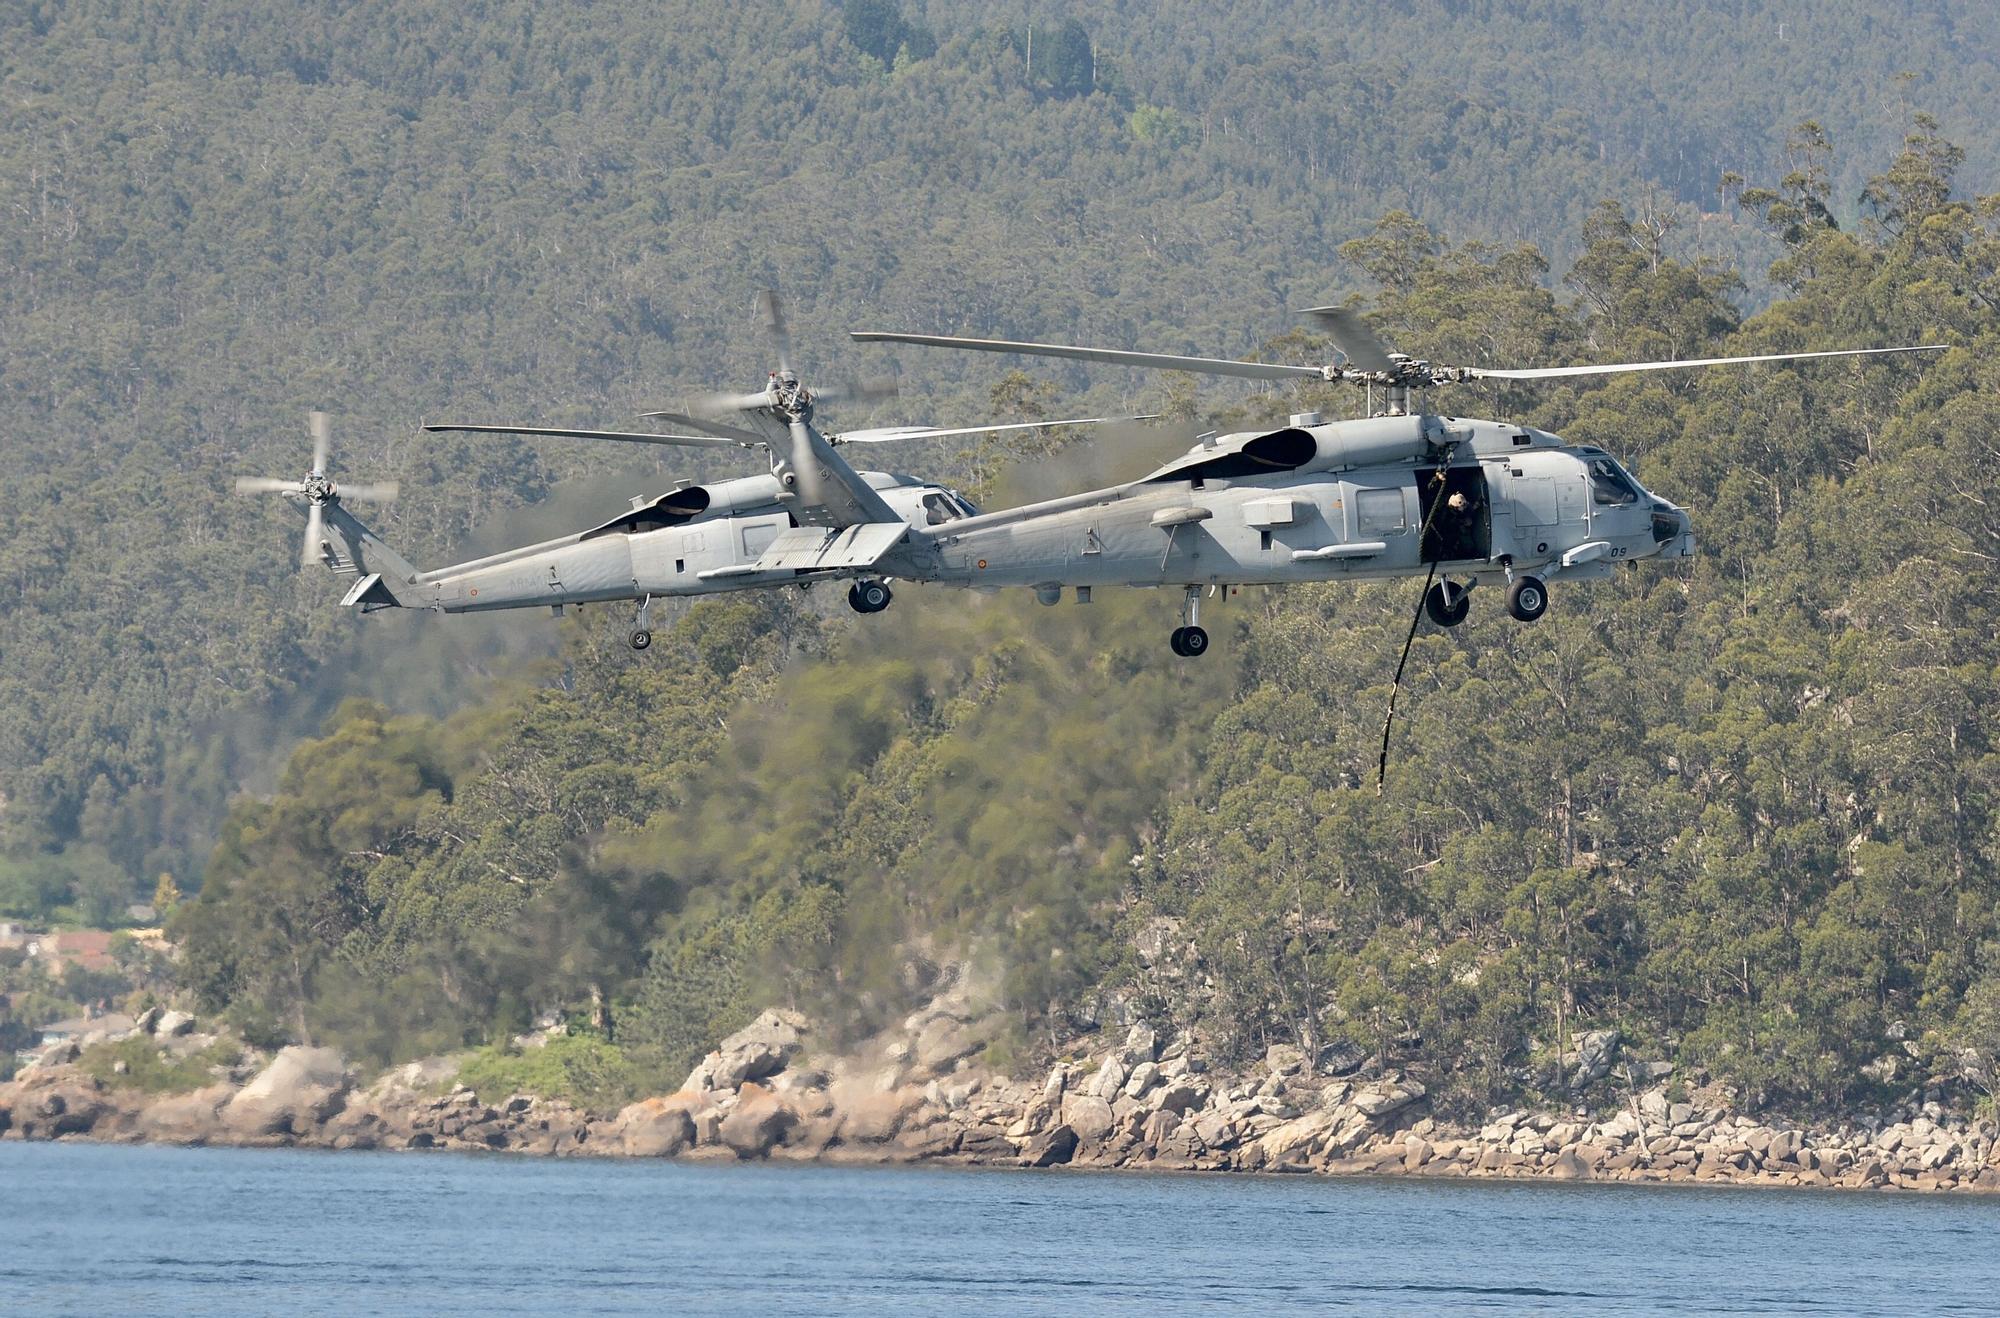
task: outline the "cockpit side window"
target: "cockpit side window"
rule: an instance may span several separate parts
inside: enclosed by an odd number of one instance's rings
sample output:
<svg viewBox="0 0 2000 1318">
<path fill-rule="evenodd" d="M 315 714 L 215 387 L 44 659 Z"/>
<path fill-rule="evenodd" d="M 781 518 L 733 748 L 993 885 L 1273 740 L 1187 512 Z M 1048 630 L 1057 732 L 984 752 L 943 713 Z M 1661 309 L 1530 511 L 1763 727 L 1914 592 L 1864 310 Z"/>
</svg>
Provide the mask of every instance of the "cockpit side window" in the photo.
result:
<svg viewBox="0 0 2000 1318">
<path fill-rule="evenodd" d="M 1603 507 L 1622 506 L 1639 502 L 1640 494 L 1635 484 L 1612 459 L 1600 457 L 1590 461 L 1588 469 L 1594 504 Z"/>
<path fill-rule="evenodd" d="M 922 500 L 926 524 L 934 526 L 956 519 L 962 515 L 945 493 L 932 493 L 924 496 Z"/>
</svg>

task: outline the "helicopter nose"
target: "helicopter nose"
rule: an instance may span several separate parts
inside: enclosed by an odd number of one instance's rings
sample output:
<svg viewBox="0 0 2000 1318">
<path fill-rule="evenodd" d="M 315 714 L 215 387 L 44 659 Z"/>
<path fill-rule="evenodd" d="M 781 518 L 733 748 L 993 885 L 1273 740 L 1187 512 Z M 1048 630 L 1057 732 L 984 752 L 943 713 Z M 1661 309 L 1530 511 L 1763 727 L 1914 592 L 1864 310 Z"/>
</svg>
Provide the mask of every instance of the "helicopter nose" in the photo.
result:
<svg viewBox="0 0 2000 1318">
<path fill-rule="evenodd" d="M 1690 556 L 1693 552 L 1692 523 L 1688 513 L 1662 500 L 1656 503 L 1651 516 L 1651 532 L 1653 540 L 1662 547 L 1661 553 L 1670 556 Z"/>
</svg>

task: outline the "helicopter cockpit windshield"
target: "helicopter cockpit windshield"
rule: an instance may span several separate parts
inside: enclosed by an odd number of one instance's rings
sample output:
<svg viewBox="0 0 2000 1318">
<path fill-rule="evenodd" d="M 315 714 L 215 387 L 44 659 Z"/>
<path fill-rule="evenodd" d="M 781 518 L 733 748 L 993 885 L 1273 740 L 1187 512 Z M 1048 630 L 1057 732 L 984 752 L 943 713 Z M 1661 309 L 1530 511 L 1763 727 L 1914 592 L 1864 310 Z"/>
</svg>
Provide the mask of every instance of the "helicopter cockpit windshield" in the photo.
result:
<svg viewBox="0 0 2000 1318">
<path fill-rule="evenodd" d="M 952 494 L 940 491 L 927 494 L 922 499 L 925 524 L 934 526 L 977 514 L 969 503 Z"/>
<path fill-rule="evenodd" d="M 1588 469 L 1593 501 L 1599 507 L 1625 506 L 1640 501 L 1640 493 L 1635 482 L 1610 457 L 1597 457 L 1590 461 Z"/>
</svg>

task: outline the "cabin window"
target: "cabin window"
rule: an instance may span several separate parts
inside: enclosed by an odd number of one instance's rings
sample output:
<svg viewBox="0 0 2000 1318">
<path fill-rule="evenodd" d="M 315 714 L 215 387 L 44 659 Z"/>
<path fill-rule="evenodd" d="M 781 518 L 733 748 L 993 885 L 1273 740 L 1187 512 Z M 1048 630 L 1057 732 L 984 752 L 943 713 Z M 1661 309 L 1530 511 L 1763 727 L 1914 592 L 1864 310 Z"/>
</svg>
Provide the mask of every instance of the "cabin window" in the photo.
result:
<svg viewBox="0 0 2000 1318">
<path fill-rule="evenodd" d="M 1600 457 L 1591 461 L 1588 469 L 1593 501 L 1596 505 L 1608 507 L 1629 505 L 1638 502 L 1640 496 L 1637 487 L 1612 459 Z"/>
<path fill-rule="evenodd" d="M 1364 537 L 1399 533 L 1407 528 L 1403 490 L 1398 489 L 1360 489 L 1355 496 L 1358 534 Z"/>
</svg>

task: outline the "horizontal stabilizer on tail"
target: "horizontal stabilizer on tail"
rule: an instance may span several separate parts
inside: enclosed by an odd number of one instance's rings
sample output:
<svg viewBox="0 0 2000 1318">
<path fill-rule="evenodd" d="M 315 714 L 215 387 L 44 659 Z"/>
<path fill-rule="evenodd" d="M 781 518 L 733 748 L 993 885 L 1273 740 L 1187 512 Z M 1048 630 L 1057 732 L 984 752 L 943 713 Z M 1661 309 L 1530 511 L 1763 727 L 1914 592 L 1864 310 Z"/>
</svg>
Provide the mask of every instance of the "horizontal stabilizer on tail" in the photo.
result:
<svg viewBox="0 0 2000 1318">
<path fill-rule="evenodd" d="M 876 564 L 904 539 L 910 528 L 903 522 L 886 523 L 866 523 L 837 528 L 802 526 L 783 531 L 764 551 L 753 566 L 756 572 L 789 570 L 806 571 L 867 568 Z"/>
</svg>

